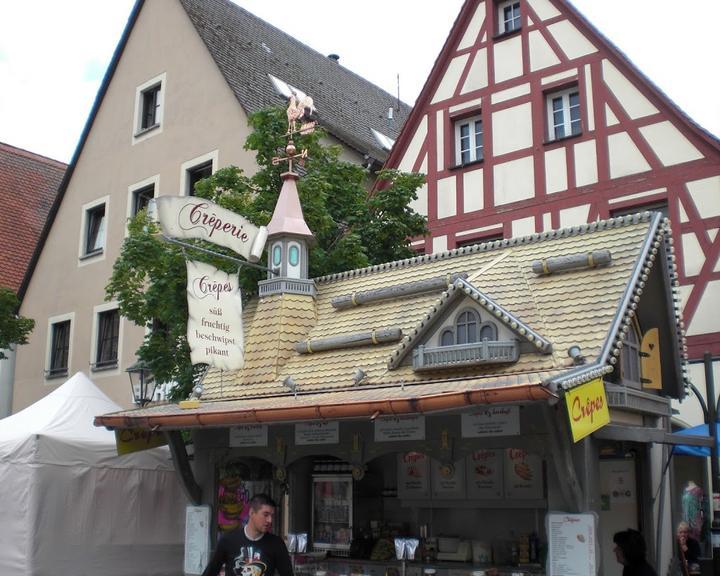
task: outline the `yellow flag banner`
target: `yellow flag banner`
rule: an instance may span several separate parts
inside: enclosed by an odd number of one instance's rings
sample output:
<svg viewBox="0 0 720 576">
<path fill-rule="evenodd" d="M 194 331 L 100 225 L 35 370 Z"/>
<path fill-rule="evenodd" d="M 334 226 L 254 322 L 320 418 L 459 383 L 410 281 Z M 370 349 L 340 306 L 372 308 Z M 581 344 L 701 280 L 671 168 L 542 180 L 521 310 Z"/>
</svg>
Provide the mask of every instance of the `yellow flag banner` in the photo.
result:
<svg viewBox="0 0 720 576">
<path fill-rule="evenodd" d="M 166 436 L 162 433 L 138 428 L 115 430 L 116 443 L 118 455 L 122 455 L 153 448 L 167 444 Z"/>
<path fill-rule="evenodd" d="M 576 442 L 602 427 L 610 422 L 609 411 L 603 382 L 600 377 L 565 393 L 565 398 L 573 439 Z"/>
</svg>

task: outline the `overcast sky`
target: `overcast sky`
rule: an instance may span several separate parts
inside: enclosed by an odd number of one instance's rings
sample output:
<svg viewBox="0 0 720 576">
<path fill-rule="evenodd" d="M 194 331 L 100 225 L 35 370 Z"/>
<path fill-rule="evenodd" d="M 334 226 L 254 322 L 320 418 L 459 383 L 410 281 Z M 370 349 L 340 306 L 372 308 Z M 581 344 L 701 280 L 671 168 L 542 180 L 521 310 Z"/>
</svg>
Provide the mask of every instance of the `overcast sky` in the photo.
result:
<svg viewBox="0 0 720 576">
<path fill-rule="evenodd" d="M 104 73 L 135 0 L 0 0 L 0 141 L 66 162 L 73 154 Z M 324 54 L 338 53 L 341 64 L 395 95 L 400 74 L 400 97 L 411 105 L 423 86 L 464 0 L 365 0 L 353 3 L 334 0 L 305 0 L 301 3 L 278 0 L 236 0 L 238 4 Z M 720 52 L 717 25 L 720 20 L 720 0 L 697 0 L 692 3 L 679 3 L 675 0 L 574 0 L 575 6 L 698 124 L 720 136 Z"/>
</svg>

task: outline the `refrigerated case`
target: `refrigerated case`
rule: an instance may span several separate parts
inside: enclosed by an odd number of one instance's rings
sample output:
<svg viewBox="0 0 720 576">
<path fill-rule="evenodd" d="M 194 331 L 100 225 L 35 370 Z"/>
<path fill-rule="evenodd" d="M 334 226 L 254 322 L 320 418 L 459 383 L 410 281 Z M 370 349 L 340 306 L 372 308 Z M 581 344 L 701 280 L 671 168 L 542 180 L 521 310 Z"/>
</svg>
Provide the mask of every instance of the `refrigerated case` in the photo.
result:
<svg viewBox="0 0 720 576">
<path fill-rule="evenodd" d="M 338 552 L 349 552 L 352 539 L 353 517 L 353 483 L 351 475 L 330 475 L 320 474 L 313 476 L 312 519 L 312 539 L 313 549 L 318 551 L 331 550 Z"/>
</svg>

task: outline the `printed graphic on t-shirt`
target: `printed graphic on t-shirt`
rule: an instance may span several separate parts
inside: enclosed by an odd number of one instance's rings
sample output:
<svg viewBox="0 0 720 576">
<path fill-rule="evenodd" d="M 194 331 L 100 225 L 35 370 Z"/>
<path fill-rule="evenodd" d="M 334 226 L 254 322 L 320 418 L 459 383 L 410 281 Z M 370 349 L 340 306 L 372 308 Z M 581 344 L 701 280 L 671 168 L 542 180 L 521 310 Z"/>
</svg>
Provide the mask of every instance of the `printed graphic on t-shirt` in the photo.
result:
<svg viewBox="0 0 720 576">
<path fill-rule="evenodd" d="M 242 546 L 239 554 L 235 557 L 233 569 L 235 576 L 264 576 L 267 569 L 267 565 L 261 561 L 261 551 L 251 546 Z"/>
</svg>

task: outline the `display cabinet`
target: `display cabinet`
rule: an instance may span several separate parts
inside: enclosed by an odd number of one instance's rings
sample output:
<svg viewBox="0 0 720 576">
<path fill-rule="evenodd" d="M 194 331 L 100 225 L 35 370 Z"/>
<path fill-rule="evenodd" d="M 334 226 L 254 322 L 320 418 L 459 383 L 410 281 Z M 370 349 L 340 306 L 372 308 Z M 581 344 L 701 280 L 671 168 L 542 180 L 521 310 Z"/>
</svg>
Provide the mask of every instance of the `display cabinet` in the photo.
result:
<svg viewBox="0 0 720 576">
<path fill-rule="evenodd" d="M 353 534 L 353 481 L 351 475 L 329 475 L 321 474 L 313 476 L 312 507 L 312 546 L 315 551 L 331 550 L 337 553 L 349 552 Z"/>
</svg>

